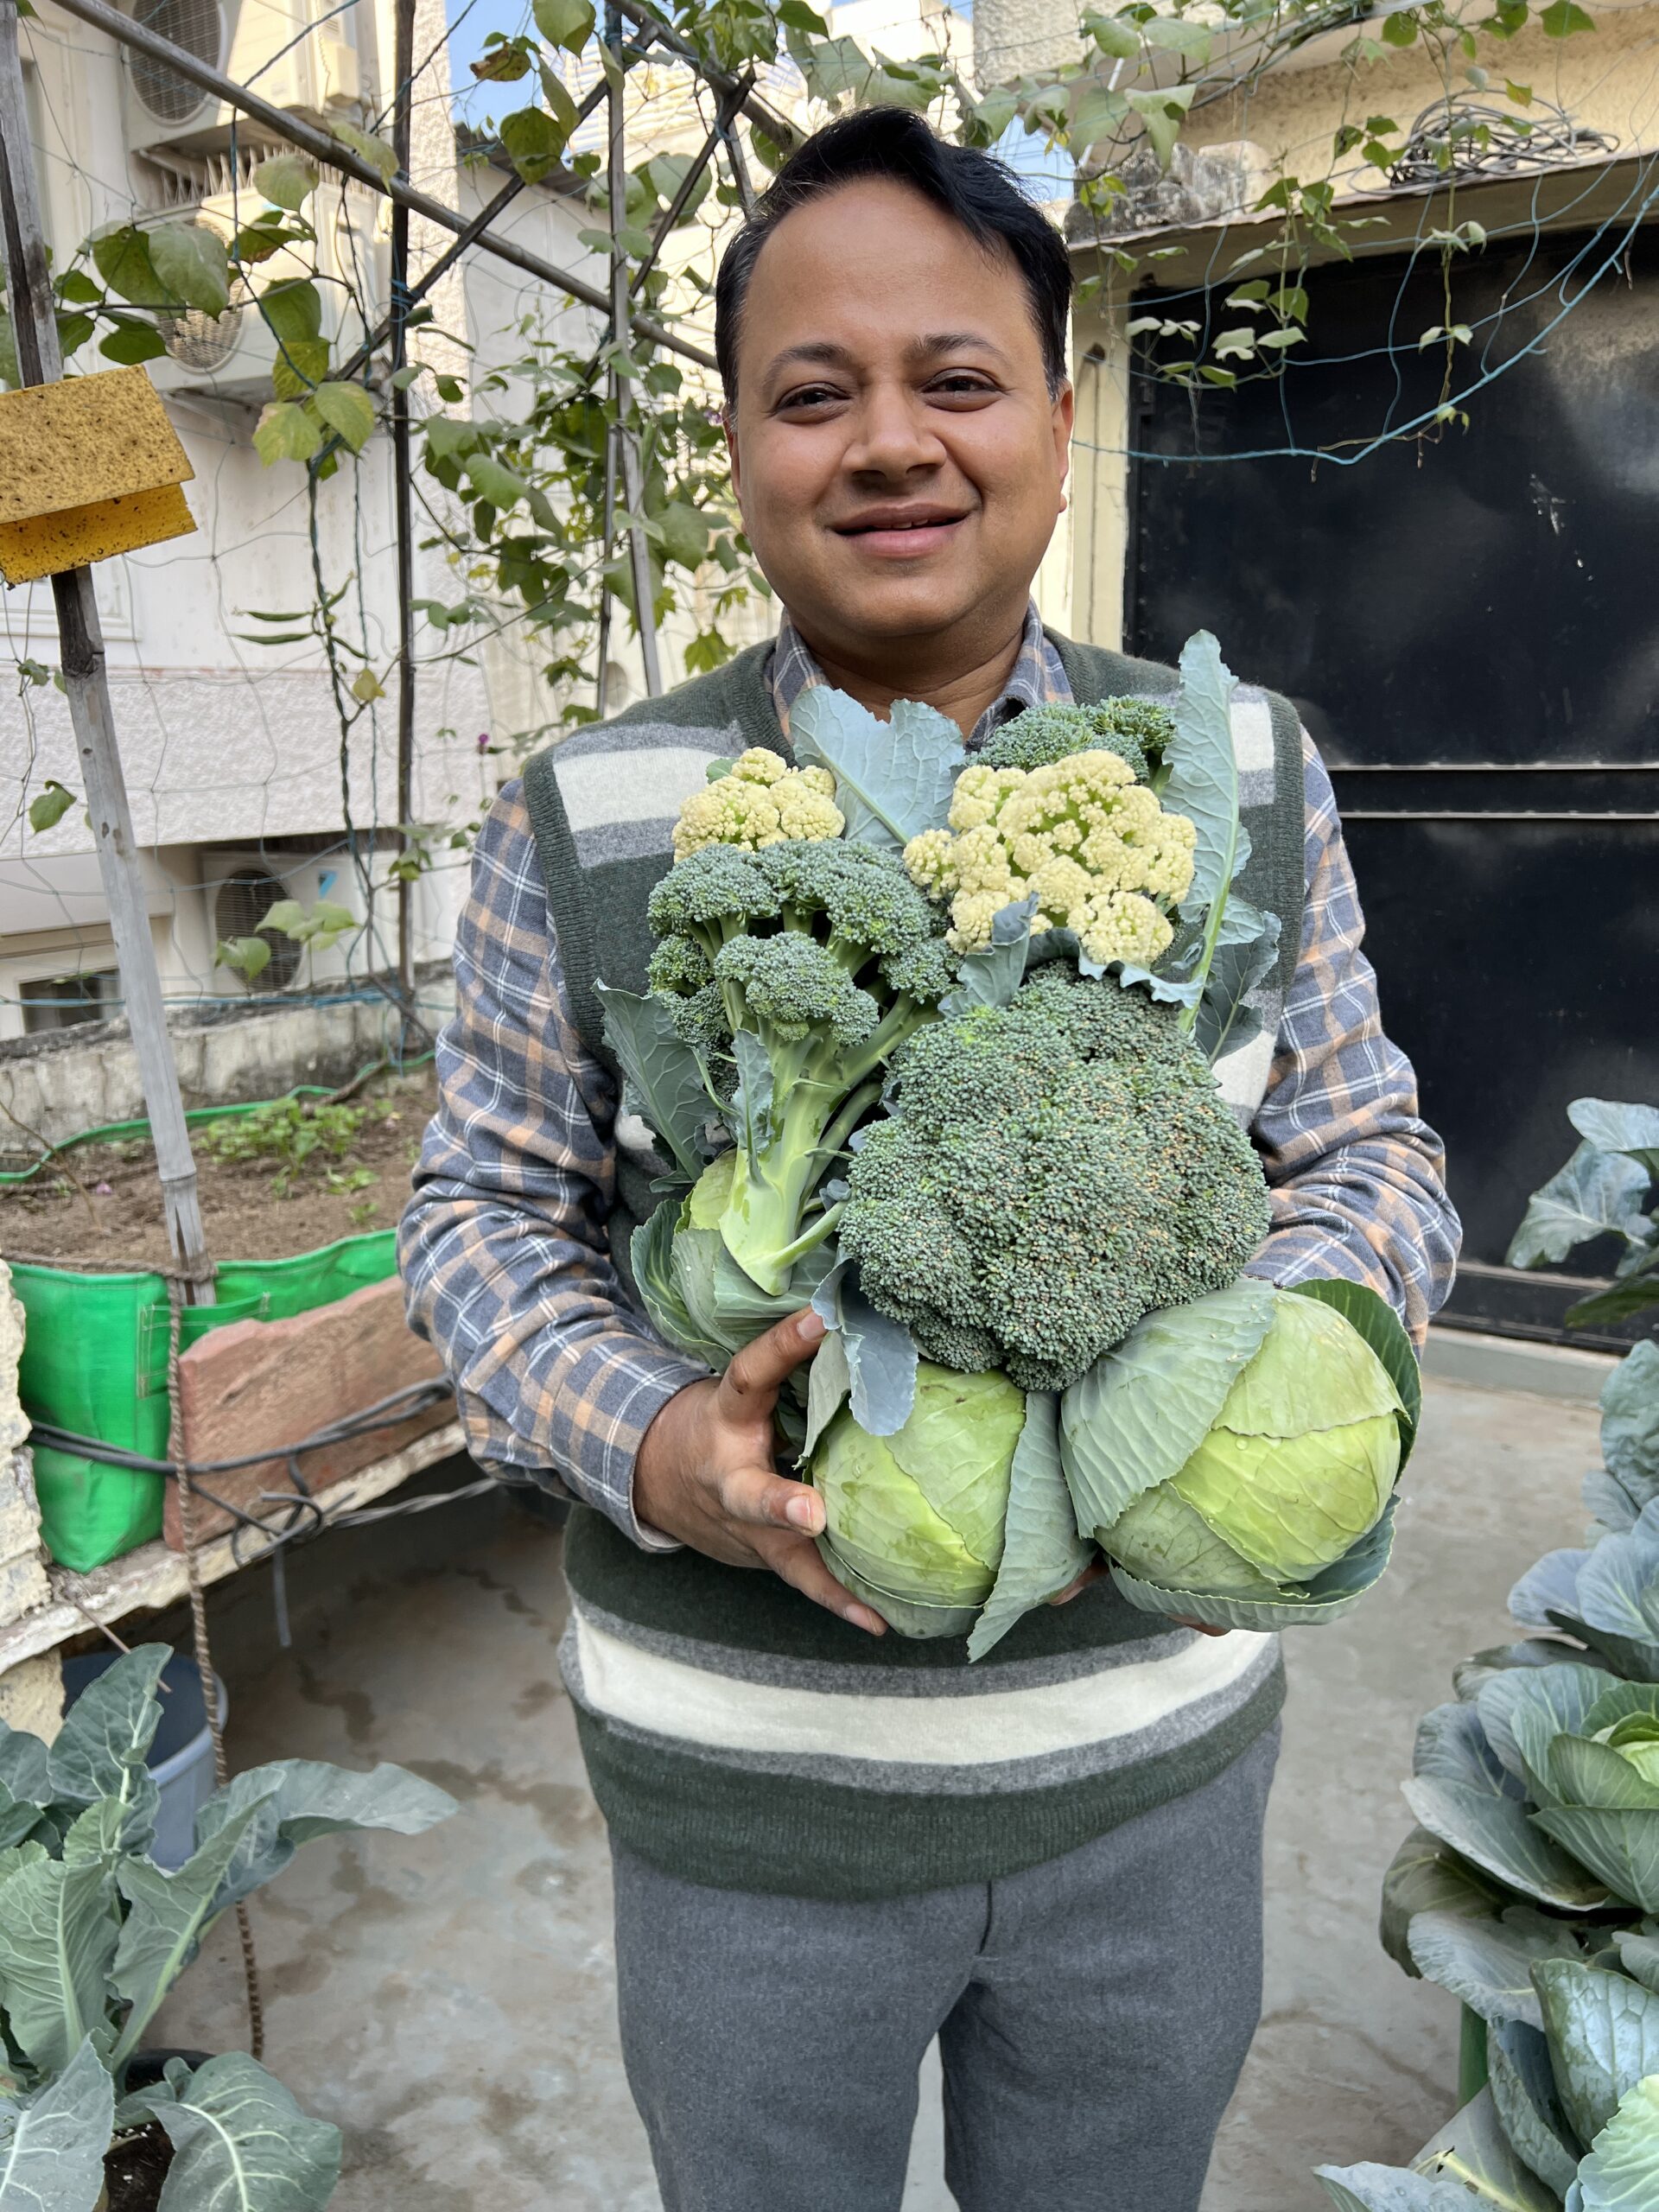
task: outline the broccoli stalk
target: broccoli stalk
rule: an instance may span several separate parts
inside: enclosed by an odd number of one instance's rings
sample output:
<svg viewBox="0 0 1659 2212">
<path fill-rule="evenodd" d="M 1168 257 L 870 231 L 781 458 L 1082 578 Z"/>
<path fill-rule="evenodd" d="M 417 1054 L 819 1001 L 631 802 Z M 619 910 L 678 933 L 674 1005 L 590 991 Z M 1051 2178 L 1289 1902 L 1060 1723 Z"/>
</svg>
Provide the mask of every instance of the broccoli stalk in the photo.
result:
<svg viewBox="0 0 1659 2212">
<path fill-rule="evenodd" d="M 957 975 L 940 934 L 942 918 L 892 858 L 863 846 L 829 841 L 783 841 L 751 854 L 715 846 L 680 861 L 659 883 L 648 911 L 659 940 L 651 969 L 651 990 L 668 1005 L 677 1034 L 698 1053 L 710 1092 L 737 1141 L 738 1155 L 718 1226 L 726 1249 L 762 1291 L 779 1293 L 798 1261 L 834 1231 L 840 1208 L 823 1204 L 820 1190 L 859 1123 L 880 1100 L 889 1057 L 935 1014 Z"/>
</svg>

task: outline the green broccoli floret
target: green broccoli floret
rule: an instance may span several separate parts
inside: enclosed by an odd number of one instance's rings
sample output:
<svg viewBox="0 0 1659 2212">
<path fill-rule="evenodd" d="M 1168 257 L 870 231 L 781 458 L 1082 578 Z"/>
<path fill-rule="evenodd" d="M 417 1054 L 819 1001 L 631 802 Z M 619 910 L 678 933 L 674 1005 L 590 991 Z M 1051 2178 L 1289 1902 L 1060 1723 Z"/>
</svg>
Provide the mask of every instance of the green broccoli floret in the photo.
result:
<svg viewBox="0 0 1659 2212">
<path fill-rule="evenodd" d="M 880 1013 L 874 998 L 854 983 L 830 949 L 808 934 L 786 931 L 767 938 L 738 938 L 727 944 L 716 958 L 714 972 L 716 982 L 727 994 L 736 993 L 732 1024 L 790 1044 L 820 1045 L 824 1033 L 839 1046 L 861 1044 L 875 1027 Z"/>
<path fill-rule="evenodd" d="M 1265 1183 L 1250 1141 L 1219 1095 L 1205 1059 L 1179 1029 L 1177 1010 L 1109 981 L 1085 981 L 1058 963 L 1040 969 L 1006 1007 L 983 1007 L 921 1031 L 897 1062 L 897 1111 L 869 1129 L 853 1160 L 838 1233 L 842 1255 L 857 1260 L 863 1294 L 911 1331 L 925 1357 L 969 1371 L 1001 1366 L 1025 1389 L 1064 1389 L 1153 1309 L 1189 1301 L 1233 1281 L 1270 1225 Z"/>
<path fill-rule="evenodd" d="M 991 766 L 1031 770 L 1087 750 L 1105 749 L 1116 753 L 1133 770 L 1137 782 L 1150 783 L 1173 733 L 1173 720 L 1166 709 L 1142 697 L 1123 696 L 1089 705 L 1058 702 L 1027 709 L 996 734 L 976 757 Z"/>
<path fill-rule="evenodd" d="M 677 934 L 690 938 L 710 963 L 728 938 L 742 933 L 753 920 L 778 917 L 781 901 L 771 881 L 756 864 L 757 857 L 728 846 L 710 845 L 674 865 L 658 883 L 647 904 L 647 919 L 654 935 L 663 940 Z"/>
<path fill-rule="evenodd" d="M 742 1109 L 727 1114 L 739 1149 L 719 1227 L 726 1247 L 761 1290 L 775 1294 L 798 1259 L 832 1231 L 837 1214 L 817 1196 L 857 1126 L 877 1105 L 889 1057 L 927 1021 L 957 981 L 957 966 L 942 936 L 945 918 L 910 880 L 897 856 L 840 840 L 785 841 L 749 854 L 709 846 L 673 867 L 652 893 L 648 916 L 660 939 L 651 962 L 649 988 L 667 1006 L 676 1033 L 697 1053 L 712 1098 L 724 1105 L 742 1074 Z M 741 1039 L 756 1039 L 766 1057 L 759 1067 Z"/>
</svg>

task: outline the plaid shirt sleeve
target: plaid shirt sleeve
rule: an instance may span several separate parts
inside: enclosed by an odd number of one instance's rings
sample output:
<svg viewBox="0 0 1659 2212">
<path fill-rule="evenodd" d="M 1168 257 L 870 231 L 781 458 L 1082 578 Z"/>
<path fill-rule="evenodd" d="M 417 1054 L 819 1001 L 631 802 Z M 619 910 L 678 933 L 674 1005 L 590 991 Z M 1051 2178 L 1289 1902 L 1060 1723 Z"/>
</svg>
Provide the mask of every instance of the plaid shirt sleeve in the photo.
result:
<svg viewBox="0 0 1659 2212">
<path fill-rule="evenodd" d="M 1332 1274 L 1360 1281 L 1389 1299 L 1418 1345 L 1451 1287 L 1462 1230 L 1442 1182 L 1444 1145 L 1419 1116 L 1416 1080 L 1411 1064 L 1382 1030 L 1374 970 L 1361 951 L 1363 922 L 1328 772 L 1311 740 L 1304 734 L 1306 898 L 1302 948 L 1285 1005 L 1268 1090 L 1252 1127 L 1269 1185 L 1274 1228 L 1249 1273 L 1285 1284 Z"/>
<path fill-rule="evenodd" d="M 634 1459 L 649 1424 L 671 1396 L 709 1370 L 660 1344 L 629 1304 L 609 1255 L 605 1224 L 613 1194 L 613 1085 L 574 1027 L 521 785 L 505 787 L 482 826 L 454 949 L 457 1011 L 437 1041 L 438 1110 L 428 1128 L 400 1232 L 399 1255 L 411 1325 L 437 1346 L 454 1380 L 469 1449 L 485 1464 L 534 1475 L 604 1512 L 645 1549 L 678 1548 L 637 1520 L 631 1498 Z"/>
</svg>

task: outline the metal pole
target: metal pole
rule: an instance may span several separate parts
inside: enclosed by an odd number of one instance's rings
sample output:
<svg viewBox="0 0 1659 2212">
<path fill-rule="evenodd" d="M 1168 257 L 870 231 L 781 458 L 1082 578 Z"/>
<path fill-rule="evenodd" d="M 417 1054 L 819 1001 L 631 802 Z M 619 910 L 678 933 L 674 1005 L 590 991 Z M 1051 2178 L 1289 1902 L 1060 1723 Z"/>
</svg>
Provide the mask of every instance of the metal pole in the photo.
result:
<svg viewBox="0 0 1659 2212">
<path fill-rule="evenodd" d="M 65 11 L 171 69 L 324 165 L 332 167 L 459 238 L 469 231 L 468 222 L 455 211 L 395 177 L 388 180 L 375 164 L 291 111 L 276 106 L 101 0 L 55 0 Z M 611 304 L 605 293 L 511 240 L 483 230 L 472 241 L 499 259 L 556 287 L 574 298 L 604 313 Z M 718 366 L 713 356 L 648 316 L 636 317 L 637 327 L 654 342 L 710 370 Z"/>
<path fill-rule="evenodd" d="M 53 575 L 63 678 L 77 744 L 126 1007 L 157 1163 L 169 1246 L 189 1278 L 185 1294 L 193 1304 L 215 1302 L 200 1214 L 195 1167 L 165 1012 L 111 708 L 91 571 L 84 567 Z M 3 231 L 9 302 L 22 383 L 33 386 L 58 381 L 61 361 L 24 100 L 16 0 L 0 0 L 0 226 Z"/>
<path fill-rule="evenodd" d="M 613 613 L 613 599 L 607 578 L 613 547 L 613 523 L 617 478 L 615 425 L 607 421 L 604 473 L 601 577 L 598 622 L 595 709 L 598 718 L 604 721 L 607 711 L 607 675 L 610 632 Z M 613 371 L 607 378 L 607 397 L 613 410 L 615 404 L 616 381 Z"/>
<path fill-rule="evenodd" d="M 613 372 L 617 416 L 615 433 L 620 455 L 624 494 L 630 518 L 628 535 L 636 614 L 647 695 L 655 697 L 662 692 L 649 548 L 642 520 L 643 490 L 639 456 L 627 419 L 634 410 L 632 381 L 620 364 Z M 620 64 L 621 17 L 613 0 L 608 0 L 606 15 L 606 43 L 610 49 L 608 195 L 611 233 L 611 338 L 619 354 L 626 356 L 630 330 L 631 306 L 626 249 L 620 234 L 626 224 L 626 182 L 625 95 Z"/>
<path fill-rule="evenodd" d="M 641 0 L 617 0 L 620 13 L 640 29 L 649 29 L 666 49 L 690 63 L 705 81 L 720 92 L 740 92 L 741 111 L 779 147 L 790 151 L 798 144 L 802 135 L 798 128 L 774 109 L 739 79 L 701 57 L 695 48 Z"/>
<path fill-rule="evenodd" d="M 398 604 L 397 766 L 397 801 L 400 855 L 406 862 L 412 849 L 413 768 L 416 693 L 413 521 L 410 484 L 411 446 L 409 393 L 397 372 L 405 366 L 409 286 L 410 214 L 406 205 L 393 203 L 391 232 L 391 417 Z M 393 137 L 399 175 L 408 177 L 410 156 L 415 0 L 397 0 L 394 46 L 395 101 Z M 397 891 L 398 991 L 406 1023 L 414 1007 L 413 884 L 400 872 Z"/>
</svg>

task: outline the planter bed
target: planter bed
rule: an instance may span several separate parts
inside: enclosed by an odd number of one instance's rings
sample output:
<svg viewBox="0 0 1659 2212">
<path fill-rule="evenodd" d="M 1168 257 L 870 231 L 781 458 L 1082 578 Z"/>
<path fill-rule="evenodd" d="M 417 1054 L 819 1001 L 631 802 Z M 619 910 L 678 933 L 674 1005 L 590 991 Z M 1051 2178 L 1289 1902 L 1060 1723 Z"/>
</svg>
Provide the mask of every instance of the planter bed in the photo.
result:
<svg viewBox="0 0 1659 2212">
<path fill-rule="evenodd" d="M 197 1147 L 207 1246 L 215 1260 L 216 1304 L 187 1308 L 182 1318 L 186 1452 L 192 1460 L 234 1458 L 267 1444 L 280 1448 L 438 1370 L 433 1355 L 404 1326 L 396 1283 L 395 1224 L 434 1094 L 431 1071 L 384 1078 L 354 1095 L 369 1110 L 343 1152 L 302 1162 L 215 1157 L 211 1139 Z M 153 1153 L 143 1124 L 124 1124 L 59 1150 L 32 1173 L 0 1183 L 0 1243 L 27 1319 L 19 1388 L 31 1419 L 152 1459 L 165 1458 L 169 1431 L 168 1285 L 154 1268 L 168 1258 Z M 163 1532 L 166 1478 L 111 1466 L 37 1443 L 34 1455 L 45 1544 L 60 1564 L 87 1572 Z M 453 1416 L 441 1408 L 308 1459 L 307 1482 L 327 1484 Z M 282 1457 L 206 1486 L 246 1502 L 262 1489 L 289 1486 Z M 245 1108 L 234 1114 L 194 1113 L 191 1122 L 247 1127 Z M 166 1512 L 169 1542 L 179 1541 L 175 1504 Z"/>
</svg>

